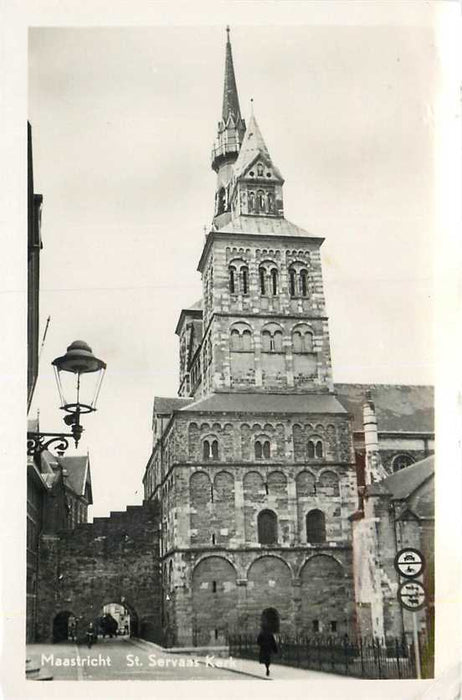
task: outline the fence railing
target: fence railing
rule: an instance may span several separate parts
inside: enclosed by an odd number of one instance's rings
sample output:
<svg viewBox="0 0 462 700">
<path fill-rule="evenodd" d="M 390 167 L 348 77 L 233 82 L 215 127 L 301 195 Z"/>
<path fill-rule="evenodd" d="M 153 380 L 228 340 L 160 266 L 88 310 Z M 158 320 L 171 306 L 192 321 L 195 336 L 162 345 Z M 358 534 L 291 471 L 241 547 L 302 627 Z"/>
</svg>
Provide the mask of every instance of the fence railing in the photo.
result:
<svg viewBox="0 0 462 700">
<path fill-rule="evenodd" d="M 325 637 L 317 636 L 309 637 L 303 636 L 296 638 L 282 635 L 277 637 L 278 654 L 273 657 L 274 662 L 297 667 L 368 679 L 403 679 L 416 677 L 413 648 L 403 640 L 389 638 L 384 645 L 376 638 L 351 640 L 347 637 Z M 228 639 L 231 656 L 259 660 L 259 648 L 256 642 L 258 632 L 254 634 L 231 634 Z"/>
</svg>

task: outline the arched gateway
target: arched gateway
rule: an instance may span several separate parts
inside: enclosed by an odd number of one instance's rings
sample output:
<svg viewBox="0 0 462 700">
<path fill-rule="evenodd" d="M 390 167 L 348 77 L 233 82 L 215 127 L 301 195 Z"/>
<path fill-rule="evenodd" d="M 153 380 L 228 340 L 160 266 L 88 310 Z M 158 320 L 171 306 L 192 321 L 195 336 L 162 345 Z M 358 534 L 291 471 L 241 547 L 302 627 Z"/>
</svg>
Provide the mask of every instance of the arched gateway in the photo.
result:
<svg viewBox="0 0 462 700">
<path fill-rule="evenodd" d="M 68 638 L 68 621 L 71 615 L 76 618 L 77 638 L 81 640 L 90 622 L 95 624 L 104 613 L 105 606 L 112 603 L 128 611 L 129 619 L 129 634 L 161 643 L 161 597 L 158 516 L 157 505 L 145 503 L 141 506 L 129 506 L 125 512 L 113 513 L 107 518 L 96 518 L 93 523 L 78 525 L 74 530 L 63 532 L 56 536 L 43 538 L 41 545 L 38 588 L 37 625 L 37 642 L 63 641 Z M 57 590 L 57 596 L 50 596 L 50 588 Z"/>
</svg>

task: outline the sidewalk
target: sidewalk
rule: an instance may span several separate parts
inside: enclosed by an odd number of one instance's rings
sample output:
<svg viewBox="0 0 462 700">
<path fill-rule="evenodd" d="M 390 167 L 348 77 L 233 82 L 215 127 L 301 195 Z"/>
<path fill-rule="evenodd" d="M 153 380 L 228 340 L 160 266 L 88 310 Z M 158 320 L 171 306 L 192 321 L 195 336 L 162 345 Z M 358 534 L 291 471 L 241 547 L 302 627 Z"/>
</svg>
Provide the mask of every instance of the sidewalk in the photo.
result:
<svg viewBox="0 0 462 700">
<path fill-rule="evenodd" d="M 299 668 L 276 663 L 272 663 L 270 669 L 270 676 L 266 678 L 266 671 L 265 667 L 255 660 L 233 657 L 234 665 L 226 665 L 226 670 L 239 674 L 263 680 L 286 680 L 309 681 L 324 681 L 328 680 L 333 681 L 337 680 L 341 682 L 359 680 L 352 677 Z M 161 647 L 155 643 L 137 638 L 132 638 L 131 642 L 142 648 L 152 648 L 163 654 L 176 654 L 177 650 L 170 649 Z M 181 649 L 183 653 L 191 655 L 198 659 L 199 663 L 207 665 L 207 656 L 197 655 L 197 648 L 190 647 Z M 216 654 L 216 649 L 209 648 L 209 654 L 215 656 L 217 663 L 221 655 Z M 230 657 L 225 656 L 222 660 L 225 664 Z"/>
<path fill-rule="evenodd" d="M 270 669 L 270 676 L 266 677 L 266 670 L 264 666 L 253 660 L 237 658 L 235 658 L 237 669 L 228 669 L 238 673 L 254 677 L 265 680 L 286 680 L 309 681 L 333 681 L 337 680 L 343 682 L 349 680 L 358 680 L 351 677 L 298 668 L 276 663 L 272 663 Z"/>
</svg>

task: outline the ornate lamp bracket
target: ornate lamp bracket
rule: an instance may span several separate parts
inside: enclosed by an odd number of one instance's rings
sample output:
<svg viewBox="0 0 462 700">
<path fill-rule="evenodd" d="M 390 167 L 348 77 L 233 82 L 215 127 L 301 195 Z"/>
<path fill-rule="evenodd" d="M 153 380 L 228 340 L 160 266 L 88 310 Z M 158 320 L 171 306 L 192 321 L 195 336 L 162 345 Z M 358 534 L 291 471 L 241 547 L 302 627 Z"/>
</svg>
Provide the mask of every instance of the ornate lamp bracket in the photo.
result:
<svg viewBox="0 0 462 700">
<path fill-rule="evenodd" d="M 54 433 L 41 433 L 27 432 L 27 455 L 35 457 L 40 455 L 44 450 L 48 450 L 50 446 L 52 446 L 59 451 L 64 452 L 68 449 L 69 445 L 68 438 L 74 438 L 74 435 L 70 434 Z"/>
</svg>

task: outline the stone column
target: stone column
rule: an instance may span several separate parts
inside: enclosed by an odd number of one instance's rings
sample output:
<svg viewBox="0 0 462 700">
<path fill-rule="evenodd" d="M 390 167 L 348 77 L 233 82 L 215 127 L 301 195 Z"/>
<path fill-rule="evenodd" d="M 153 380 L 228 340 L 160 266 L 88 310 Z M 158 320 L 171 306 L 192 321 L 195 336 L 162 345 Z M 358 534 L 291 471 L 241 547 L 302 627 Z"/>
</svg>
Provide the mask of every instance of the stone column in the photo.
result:
<svg viewBox="0 0 462 700">
<path fill-rule="evenodd" d="M 238 468 L 235 475 L 235 511 L 236 533 L 236 540 L 237 544 L 245 544 L 245 531 L 244 508 L 244 498 L 243 475 L 243 470 Z"/>
<path fill-rule="evenodd" d="M 296 486 L 296 482 L 292 468 L 287 474 L 288 505 L 289 525 L 289 544 L 298 544 L 298 522 L 297 509 Z"/>
</svg>

